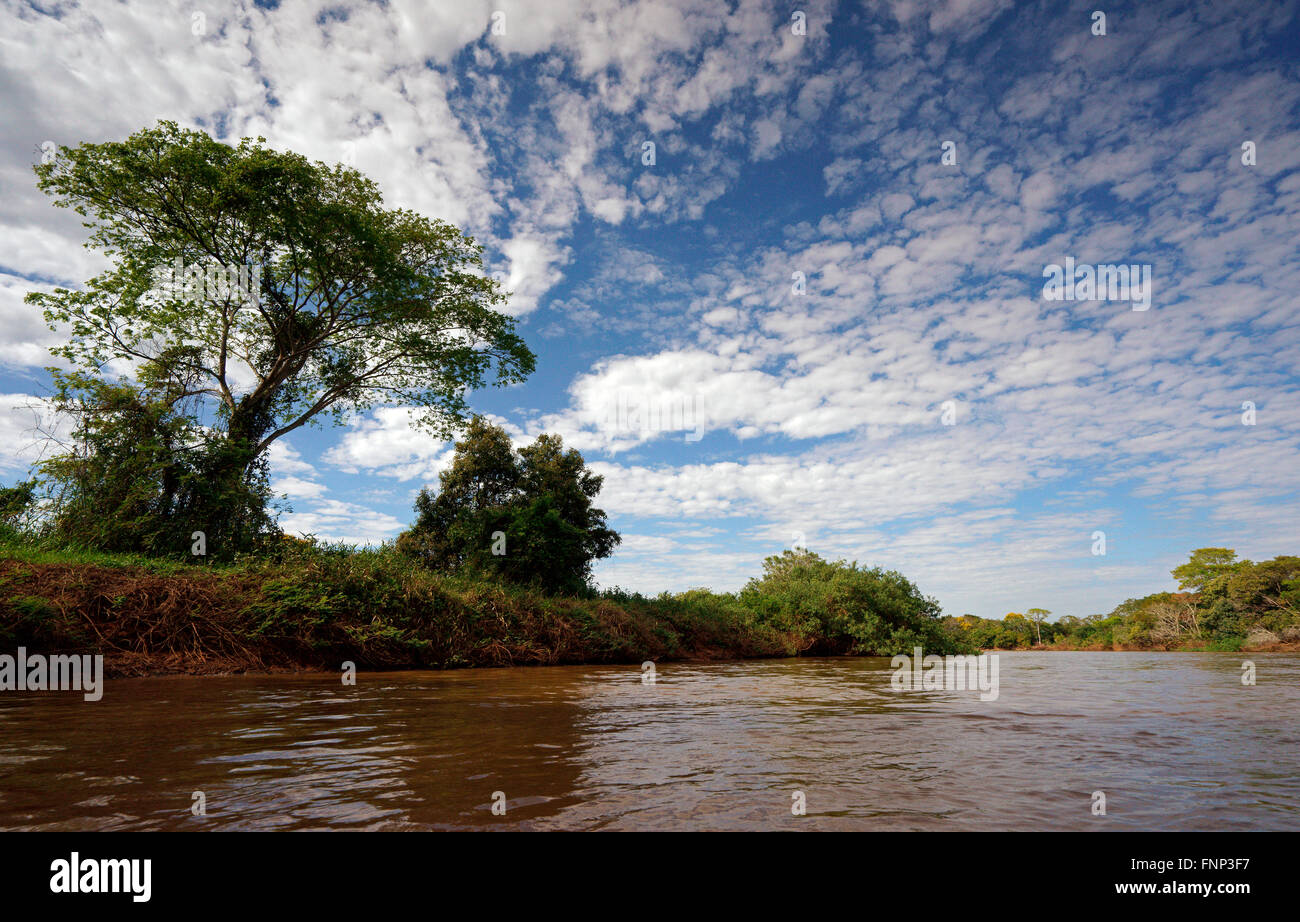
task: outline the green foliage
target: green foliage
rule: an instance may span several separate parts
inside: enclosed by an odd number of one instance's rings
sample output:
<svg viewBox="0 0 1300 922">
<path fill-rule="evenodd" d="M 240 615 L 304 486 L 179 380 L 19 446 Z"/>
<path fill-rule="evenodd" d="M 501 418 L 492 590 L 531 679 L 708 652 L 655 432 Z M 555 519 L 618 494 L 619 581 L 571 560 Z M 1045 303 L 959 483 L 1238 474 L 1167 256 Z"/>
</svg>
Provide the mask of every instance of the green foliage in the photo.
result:
<svg viewBox="0 0 1300 922">
<path fill-rule="evenodd" d="M 1237 561 L 1235 550 L 1218 547 L 1207 547 L 1193 551 L 1188 562 L 1173 569 L 1171 573 L 1179 583 L 1179 589 L 1201 592 L 1218 579 L 1250 565 L 1250 561 Z"/>
<path fill-rule="evenodd" d="M 93 641 L 98 649 L 154 652 L 172 668 L 231 670 L 351 660 L 369 667 L 499 665 L 510 663 L 643 662 L 648 659 L 766 657 L 814 654 L 910 652 L 915 645 L 936 653 L 973 651 L 968 639 L 954 636 L 937 617 L 937 607 L 899 574 L 824 561 L 812 554 L 770 559 L 763 575 L 740 593 L 715 593 L 702 588 L 650 597 L 617 589 L 557 596 L 532 587 L 488 580 L 473 572 L 445 573 L 416 565 L 394 546 L 359 548 L 286 538 L 264 551 L 211 566 L 159 561 L 151 557 L 54 548 L 47 540 L 0 537 L 0 637 L 20 643 L 40 636 L 71 650 Z M 165 615 L 157 606 L 160 598 L 178 600 Z M 182 644 L 154 649 L 151 643 Z"/>
<path fill-rule="evenodd" d="M 1021 616 L 1009 617 L 1000 621 L 989 619 L 976 619 L 977 623 L 967 627 L 969 639 L 974 645 L 982 649 L 1019 649 L 1031 646 L 1035 638 L 1035 632 L 1032 624 Z"/>
<path fill-rule="evenodd" d="M 30 479 L 16 483 L 10 487 L 0 487 L 0 527 L 12 529 L 20 528 L 26 524 L 36 497 L 37 479 Z"/>
<path fill-rule="evenodd" d="M 1252 625 L 1275 631 L 1300 623 L 1300 558 L 1292 556 L 1280 556 L 1271 560 L 1253 564 L 1247 563 L 1214 584 L 1204 593 L 1213 603 L 1224 602 L 1234 611 L 1240 613 L 1254 613 L 1258 616 Z"/>
<path fill-rule="evenodd" d="M 827 561 L 811 551 L 786 551 L 764 561 L 764 576 L 751 580 L 738 596 L 741 604 L 754 612 L 759 622 L 781 633 L 803 639 L 800 651 L 822 654 L 892 655 L 918 647 L 937 654 L 968 652 L 971 646 L 944 629 L 939 620 L 939 605 L 932 599 L 922 596 L 914 584 L 895 571 L 861 568 L 855 563 Z"/>
<path fill-rule="evenodd" d="M 56 620 L 57 612 L 46 598 L 36 595 L 17 595 L 9 598 L 3 607 L 12 613 L 7 619 L 0 619 L 0 640 L 7 646 L 11 645 L 16 646 L 28 642 L 46 640 L 57 633 Z"/>
<path fill-rule="evenodd" d="M 1206 647 L 1207 652 L 1239 652 L 1243 649 L 1246 637 L 1239 635 L 1225 635 L 1215 639 L 1209 644 Z"/>
<path fill-rule="evenodd" d="M 946 626 L 948 630 L 979 649 L 1023 649 L 1050 643 L 1056 638 L 1060 627 L 1044 620 L 1051 613 L 1041 608 L 1031 608 L 1024 614 L 1010 612 L 1001 620 L 978 618 L 972 615 L 964 615 L 960 618 L 946 620 Z"/>
<path fill-rule="evenodd" d="M 68 449 L 38 465 L 49 504 L 40 529 L 55 544 L 117 552 L 138 552 L 159 557 L 189 556 L 194 532 L 201 531 L 214 558 L 229 558 L 238 550 L 257 549 L 279 534 L 266 508 L 270 495 L 264 458 L 240 468 L 237 477 L 220 476 L 228 444 L 201 428 L 159 389 L 107 383 L 86 375 L 54 372 L 56 389 L 53 405 L 76 422 Z"/>
<path fill-rule="evenodd" d="M 621 539 L 607 527 L 605 513 L 593 504 L 604 480 L 588 470 L 580 453 L 572 449 L 565 452 L 559 436 L 544 435 L 515 453 L 507 432 L 481 418 L 474 418 L 460 441 L 451 467 L 440 474 L 440 488 L 436 496 L 425 488 L 416 499 L 417 521 L 397 540 L 398 549 L 433 569 L 451 573 L 473 574 L 521 585 L 533 585 L 551 592 L 580 593 L 589 585 L 592 561 L 609 556 Z"/>
<path fill-rule="evenodd" d="M 113 265 L 80 289 L 30 293 L 25 300 L 42 308 L 50 327 L 68 332 L 68 343 L 52 351 L 72 364 L 75 373 L 58 378 L 60 408 L 81 414 L 75 446 L 47 466 L 61 535 L 91 546 L 164 554 L 176 546 L 176 534 L 203 529 L 214 555 L 248 549 L 268 532 L 258 502 L 265 499 L 264 453 L 275 440 L 301 427 L 389 402 L 418 407 L 417 422 L 445 434 L 464 419 L 466 390 L 522 381 L 536 362 L 501 307 L 507 296 L 482 270 L 481 247 L 454 226 L 404 210 L 385 210 L 377 185 L 353 169 L 319 163 L 248 138 L 233 147 L 165 120 L 119 142 L 81 144 L 36 167 L 39 187 L 60 207 L 73 208 L 91 231 L 88 246 L 103 251 Z M 133 377 L 114 382 L 99 379 L 110 361 L 136 368 Z M 163 280 L 168 267 L 180 267 L 180 285 Z"/>
<path fill-rule="evenodd" d="M 1092 649 L 1169 647 L 1234 652 L 1251 643 L 1282 641 L 1293 642 L 1300 637 L 1300 557 L 1282 556 L 1258 563 L 1239 559 L 1230 548 L 1202 548 L 1192 552 L 1189 561 L 1171 571 L 1183 589 L 1196 588 L 1197 592 L 1163 592 L 1121 602 L 1111 613 L 1083 618 L 1067 616 L 1054 623 L 1041 623 L 1042 643 L 1059 647 Z M 1034 631 L 1025 628 L 1030 622 L 1013 613 L 1002 622 L 965 616 L 950 621 L 948 627 L 982 648 L 1016 649 L 1030 646 Z M 1031 620 L 1043 610 L 1029 609 Z"/>
</svg>

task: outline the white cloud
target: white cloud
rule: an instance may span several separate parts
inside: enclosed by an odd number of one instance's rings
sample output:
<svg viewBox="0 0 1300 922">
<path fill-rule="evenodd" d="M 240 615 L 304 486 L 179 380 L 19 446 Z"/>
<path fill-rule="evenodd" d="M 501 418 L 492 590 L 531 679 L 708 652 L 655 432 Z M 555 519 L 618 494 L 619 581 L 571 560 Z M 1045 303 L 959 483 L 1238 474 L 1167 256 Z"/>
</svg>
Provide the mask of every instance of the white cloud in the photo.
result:
<svg viewBox="0 0 1300 922">
<path fill-rule="evenodd" d="M 1184 10 L 1156 4 L 1134 8 L 1104 41 L 1050 11 L 997 0 L 895 0 L 880 10 L 807 5 L 809 35 L 794 36 L 785 11 L 746 1 L 719 12 L 690 3 L 345 4 L 317 23 L 318 9 L 297 3 L 210 16 L 205 36 L 189 36 L 189 13 L 163 5 L 8 10 L 0 108 L 12 130 L 0 144 L 0 224 L 9 275 L 0 276 L 1 363 L 18 368 L 43 364 L 51 336 L 19 298 L 34 278 L 76 283 L 97 271 L 76 224 L 32 189 L 30 165 L 41 142 L 120 137 L 164 115 L 252 134 L 329 161 L 348 157 L 379 181 L 389 202 L 458 222 L 486 244 L 489 269 L 504 271 L 516 316 L 541 312 L 566 282 L 573 288 L 551 306 L 547 342 L 574 371 L 563 395 L 543 395 L 507 421 L 515 439 L 553 430 L 587 453 L 607 478 L 602 504 L 629 524 L 626 545 L 599 569 L 603 580 L 641 586 L 737 585 L 796 530 L 816 548 L 897 566 L 951 606 L 990 613 L 1058 593 L 1082 605 L 1153 587 L 1173 542 L 1234 541 L 1252 555 L 1293 550 L 1297 532 L 1300 326 L 1294 216 L 1300 212 L 1298 86 L 1255 58 L 1294 12 L 1264 7 Z M 326 496 L 331 468 L 429 484 L 450 461 L 451 445 L 411 429 L 407 408 L 385 408 L 355 421 L 315 468 L 287 446 L 273 450 L 276 483 L 308 506 L 292 523 L 333 537 L 391 536 L 398 520 Z M 1039 295 L 1041 267 L 1070 255 L 1084 263 L 1153 262 L 1157 275 L 1150 311 L 1108 302 L 1045 303 Z M 759 196 L 790 154 L 827 195 L 802 211 L 745 211 L 729 193 Z M 831 57 L 828 30 L 860 27 L 866 43 Z M 1022 74 L 991 61 L 1032 62 L 1049 32 L 1051 67 Z M 1098 527 L 1113 535 L 1114 558 L 1093 560 L 1086 537 Z M 1258 167 L 1239 164 L 1241 139 L 1258 140 Z M 940 164 L 940 140 L 958 139 L 958 166 Z M 1258 426 L 1239 424 L 1244 400 L 1259 405 Z M 495 10 L 506 12 L 506 34 L 487 35 Z M 641 165 L 643 141 L 657 143 L 657 165 Z M 958 424 L 943 427 L 940 407 L 952 400 Z M 8 445 L 18 439 L 13 416 L 0 423 Z M 806 274 L 807 294 L 791 292 L 793 272 Z M 579 356 L 561 336 L 588 337 Z"/>
<path fill-rule="evenodd" d="M 313 536 L 322 541 L 356 544 L 377 544 L 394 537 L 404 528 L 404 523 L 390 515 L 377 512 L 362 505 L 335 500 L 314 503 L 309 509 L 280 516 L 279 525 L 286 533 L 301 536 Z"/>
<path fill-rule="evenodd" d="M 57 440 L 66 438 L 71 433 L 68 420 L 53 413 L 46 401 L 27 393 L 0 394 L 0 471 L 10 476 L 24 476 L 31 465 L 59 450 Z"/>
</svg>

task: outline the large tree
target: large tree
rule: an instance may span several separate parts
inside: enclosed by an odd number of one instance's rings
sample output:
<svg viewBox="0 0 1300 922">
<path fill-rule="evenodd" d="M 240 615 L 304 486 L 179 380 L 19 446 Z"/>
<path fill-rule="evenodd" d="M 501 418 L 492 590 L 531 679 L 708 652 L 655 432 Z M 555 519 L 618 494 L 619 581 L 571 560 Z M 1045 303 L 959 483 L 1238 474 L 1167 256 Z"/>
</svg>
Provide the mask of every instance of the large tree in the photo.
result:
<svg viewBox="0 0 1300 922">
<path fill-rule="evenodd" d="M 383 403 L 418 407 L 415 422 L 445 436 L 464 420 L 466 390 L 521 381 L 534 369 L 534 357 L 500 309 L 507 295 L 482 270 L 480 246 L 456 227 L 403 209 L 386 209 L 376 184 L 352 168 L 326 165 L 246 137 L 236 147 L 165 121 L 121 141 L 60 148 L 53 160 L 37 166 L 38 184 L 61 207 L 74 208 L 92 233 L 87 245 L 109 255 L 112 267 L 79 289 L 30 294 L 26 300 L 43 308 L 50 326 L 70 333 L 68 344 L 54 350 L 83 374 L 59 381 L 60 398 L 94 408 L 98 380 L 126 371 L 113 385 L 138 383 L 150 406 L 160 402 L 192 425 L 189 448 L 202 451 L 196 470 L 207 483 L 236 485 L 247 481 L 274 441 L 306 424 L 358 412 Z M 222 530 L 222 502 L 180 511 Z M 177 284 L 159 284 L 178 266 Z"/>
<path fill-rule="evenodd" d="M 1173 569 L 1170 574 L 1178 580 L 1179 589 L 1202 593 L 1217 579 L 1252 565 L 1250 561 L 1238 560 L 1235 550 L 1222 547 L 1207 547 L 1194 550 L 1190 556 L 1189 561 Z"/>
</svg>

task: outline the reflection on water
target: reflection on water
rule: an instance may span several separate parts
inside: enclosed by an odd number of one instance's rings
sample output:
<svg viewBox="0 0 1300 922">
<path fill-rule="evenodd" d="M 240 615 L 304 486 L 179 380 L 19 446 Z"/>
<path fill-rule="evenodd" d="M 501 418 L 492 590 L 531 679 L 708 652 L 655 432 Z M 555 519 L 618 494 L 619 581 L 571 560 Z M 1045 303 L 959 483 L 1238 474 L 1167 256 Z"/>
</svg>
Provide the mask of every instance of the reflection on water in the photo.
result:
<svg viewBox="0 0 1300 922">
<path fill-rule="evenodd" d="M 822 659 L 660 666 L 657 685 L 643 685 L 638 667 L 567 667 L 359 674 L 357 687 L 343 687 L 336 676 L 181 678 L 109 681 L 101 702 L 87 703 L 74 693 L 0 693 L 0 829 L 393 829 L 498 828 L 961 830 L 984 829 L 1300 829 L 1300 656 L 1256 653 L 1257 686 L 1240 685 L 1242 656 L 1222 654 L 1002 653 L 999 699 L 981 703 L 976 692 L 892 692 L 887 659 Z M 1108 815 L 1091 815 L 1092 791 L 1106 792 Z M 795 790 L 806 794 L 807 816 L 790 814 Z M 207 816 L 189 812 L 196 790 L 206 795 Z M 507 815 L 492 814 L 494 791 L 505 792 Z"/>
</svg>

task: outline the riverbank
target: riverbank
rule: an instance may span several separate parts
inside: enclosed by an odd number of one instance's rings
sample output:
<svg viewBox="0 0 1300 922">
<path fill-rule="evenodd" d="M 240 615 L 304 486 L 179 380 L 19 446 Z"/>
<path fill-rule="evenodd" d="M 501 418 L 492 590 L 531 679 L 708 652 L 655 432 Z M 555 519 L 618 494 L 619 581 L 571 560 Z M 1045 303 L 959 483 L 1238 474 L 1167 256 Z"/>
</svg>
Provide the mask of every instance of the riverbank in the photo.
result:
<svg viewBox="0 0 1300 922">
<path fill-rule="evenodd" d="M 1300 653 L 1300 643 L 1279 641 L 1256 643 L 1243 642 L 1232 649 L 1225 649 L 1220 645 L 1199 641 L 1191 641 L 1179 645 L 1157 644 L 1152 645 L 1124 644 L 1078 646 L 1060 645 L 1048 645 L 1010 648 L 986 648 L 984 652 L 992 653 L 1061 652 L 1091 653 L 1100 652 L 1143 653 Z"/>
<path fill-rule="evenodd" d="M 1186 637 L 1178 644 L 1120 641 L 1119 636 L 1144 636 L 1129 623 L 1141 615 L 1088 620 L 1038 647 L 1015 615 L 1002 622 L 940 616 L 938 605 L 899 574 L 788 555 L 767 561 L 766 574 L 739 593 L 716 593 L 703 589 L 651 597 L 615 590 L 569 596 L 437 573 L 417 565 L 391 548 L 356 549 L 289 540 L 272 555 L 224 563 L 183 561 L 43 548 L 39 543 L 0 538 L 0 649 L 105 655 L 105 673 L 112 677 L 338 670 L 348 661 L 363 669 L 442 668 L 523 665 L 634 664 L 653 661 L 709 661 L 839 655 L 890 656 L 920 648 L 938 654 L 1034 648 L 1045 651 L 1300 652 L 1293 627 L 1280 636 L 1253 620 L 1233 635 Z M 1013 647 L 982 639 L 984 635 L 1019 638 Z"/>
<path fill-rule="evenodd" d="M 338 669 L 347 661 L 362 669 L 443 668 L 516 665 L 637 664 L 652 661 L 778 658 L 805 655 L 891 655 L 919 645 L 938 653 L 974 652 L 944 631 L 936 608 L 899 574 L 825 563 L 809 555 L 776 559 L 776 569 L 738 595 L 699 590 L 648 597 L 615 589 L 563 597 L 513 585 L 433 572 L 391 548 L 359 548 L 290 540 L 266 554 L 227 562 L 176 560 L 51 548 L 21 539 L 0 540 L 0 648 L 104 655 L 107 676 L 191 675 Z M 870 605 L 863 602 L 863 587 L 892 593 L 885 601 Z"/>
<path fill-rule="evenodd" d="M 236 567 L 48 562 L 36 559 L 0 559 L 0 638 L 5 646 L 73 653 L 103 653 L 109 676 L 337 670 L 348 660 L 363 668 L 494 666 L 521 664 L 639 663 L 648 660 L 772 657 L 796 654 L 805 641 L 705 605 L 670 599 L 555 598 L 524 590 L 448 579 L 414 569 L 397 574 L 384 567 L 349 567 L 347 560 L 310 559 L 286 563 L 252 562 Z"/>
</svg>

